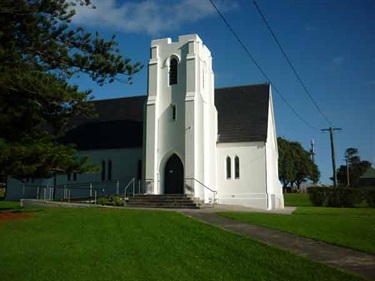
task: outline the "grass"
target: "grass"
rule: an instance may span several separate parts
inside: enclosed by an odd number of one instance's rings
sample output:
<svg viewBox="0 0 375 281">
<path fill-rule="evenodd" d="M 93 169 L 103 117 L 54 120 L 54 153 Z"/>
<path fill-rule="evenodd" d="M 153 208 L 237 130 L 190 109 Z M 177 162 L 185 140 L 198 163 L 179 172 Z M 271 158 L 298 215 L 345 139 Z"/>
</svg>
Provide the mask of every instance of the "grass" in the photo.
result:
<svg viewBox="0 0 375 281">
<path fill-rule="evenodd" d="M 298 207 L 292 215 L 285 215 L 261 213 L 220 213 L 220 215 L 238 220 L 244 222 L 287 232 L 301 236 L 359 250 L 366 252 L 375 253 L 375 241 L 374 237 L 375 231 L 375 209 L 365 208 L 338 208 L 316 207 Z"/>
<path fill-rule="evenodd" d="M 237 280 L 363 280 L 358 277 L 296 256 L 288 252 L 267 246 L 250 239 L 199 222 L 174 212 L 128 210 L 101 208 L 79 209 L 57 208 L 39 208 L 39 212 L 32 212 L 32 219 L 0 222 L 0 275 L 2 281 L 33 280 L 41 281 L 46 280 L 176 280 Z M 5 209 L 10 207 L 1 207 L 5 203 L 0 201 L 0 209 Z M 29 212 L 26 207 L 23 212 Z"/>
<path fill-rule="evenodd" d="M 5 188 L 0 187 L 0 199 L 3 199 L 5 196 Z"/>
<path fill-rule="evenodd" d="M 311 202 L 309 201 L 308 194 L 306 193 L 285 193 L 284 196 L 284 202 L 285 206 L 312 206 Z"/>
<path fill-rule="evenodd" d="M 313 206 L 311 202 L 309 200 L 309 195 L 306 193 L 284 193 L 284 202 L 285 206 L 292 206 L 296 207 L 307 206 Z M 362 208 L 362 207 L 366 208 L 370 207 L 366 201 L 367 200 L 363 200 L 363 201 L 357 204 L 356 205 L 357 209 L 358 207 Z"/>
<path fill-rule="evenodd" d="M 0 203 L 0 212 L 8 209 L 12 210 L 23 209 L 20 205 L 20 203 L 15 201 L 3 201 L 1 202 Z"/>
</svg>

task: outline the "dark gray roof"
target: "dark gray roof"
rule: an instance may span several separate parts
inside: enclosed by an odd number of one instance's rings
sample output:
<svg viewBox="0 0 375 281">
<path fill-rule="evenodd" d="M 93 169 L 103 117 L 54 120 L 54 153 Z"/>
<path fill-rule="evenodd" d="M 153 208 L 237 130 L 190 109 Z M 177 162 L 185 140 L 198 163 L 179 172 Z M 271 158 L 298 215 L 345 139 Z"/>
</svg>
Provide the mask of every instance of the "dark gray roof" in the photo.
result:
<svg viewBox="0 0 375 281">
<path fill-rule="evenodd" d="M 267 135 L 268 107 L 269 101 L 269 84 L 261 84 L 257 85 L 250 85 L 215 89 L 215 103 L 218 113 L 218 132 L 219 136 L 218 140 L 220 143 L 233 142 L 243 142 L 266 141 Z"/>
<path fill-rule="evenodd" d="M 143 137 L 143 115 L 146 98 L 146 96 L 123 98 L 92 101 L 95 105 L 98 114 L 97 118 L 75 121 L 75 127 L 66 134 L 63 139 L 63 143 L 74 143 L 79 150 L 107 149 L 118 148 L 129 148 L 142 147 Z"/>
<path fill-rule="evenodd" d="M 76 127 L 68 132 L 64 138 L 64 143 L 75 143 L 79 150 L 103 149 L 116 148 L 127 148 L 142 147 L 143 135 L 143 124 L 146 96 L 123 98 L 93 101 L 98 113 L 98 117 L 93 119 L 76 121 Z M 215 89 L 215 103 L 218 113 L 218 132 L 219 136 L 218 140 L 220 143 L 235 142 L 243 142 L 266 141 L 267 135 L 268 106 L 269 98 L 269 84 L 261 84 L 259 85 L 253 85 L 223 88 Z"/>
</svg>

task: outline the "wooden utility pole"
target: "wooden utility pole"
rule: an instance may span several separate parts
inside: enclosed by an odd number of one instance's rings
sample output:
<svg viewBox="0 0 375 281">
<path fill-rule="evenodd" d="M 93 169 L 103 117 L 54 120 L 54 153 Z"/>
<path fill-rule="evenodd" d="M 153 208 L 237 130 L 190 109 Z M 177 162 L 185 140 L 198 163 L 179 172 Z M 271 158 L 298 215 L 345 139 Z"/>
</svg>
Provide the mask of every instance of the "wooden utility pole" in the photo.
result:
<svg viewBox="0 0 375 281">
<path fill-rule="evenodd" d="M 337 130 L 341 130 L 341 128 L 335 128 L 331 127 L 329 128 L 320 130 L 323 131 L 329 131 L 330 133 L 331 151 L 332 162 L 333 174 L 334 187 L 337 187 L 337 179 L 336 162 L 335 156 L 334 141 L 333 132 Z"/>
<path fill-rule="evenodd" d="M 350 182 L 349 169 L 349 160 L 348 159 L 344 159 L 346 160 L 346 164 L 347 176 L 347 186 L 349 187 L 350 186 Z"/>
</svg>

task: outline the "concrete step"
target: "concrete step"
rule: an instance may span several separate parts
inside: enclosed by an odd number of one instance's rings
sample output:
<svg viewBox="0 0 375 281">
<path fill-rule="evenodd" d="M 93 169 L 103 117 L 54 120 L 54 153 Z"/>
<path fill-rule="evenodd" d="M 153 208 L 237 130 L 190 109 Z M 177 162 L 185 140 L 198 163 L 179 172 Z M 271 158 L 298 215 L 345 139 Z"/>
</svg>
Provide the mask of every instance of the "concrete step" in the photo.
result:
<svg viewBox="0 0 375 281">
<path fill-rule="evenodd" d="M 199 208 L 200 204 L 188 196 L 183 194 L 165 194 L 163 195 L 143 195 L 127 196 L 128 200 L 126 205 L 130 207 L 155 208 L 174 208 L 195 209 Z"/>
<path fill-rule="evenodd" d="M 156 202 L 160 201 L 167 202 L 190 202 L 193 200 L 186 198 L 166 198 L 162 199 L 158 198 L 142 198 L 128 197 L 128 200 L 134 202 Z"/>
<path fill-rule="evenodd" d="M 159 195 L 151 194 L 150 195 L 146 194 L 135 194 L 134 197 L 133 196 L 132 194 L 128 194 L 127 197 L 131 197 L 136 198 L 170 198 L 191 198 L 187 195 L 183 194 L 163 194 Z"/>
<path fill-rule="evenodd" d="M 135 204 L 129 204 L 125 205 L 128 207 L 143 208 L 157 208 L 176 209 L 199 209 L 200 207 L 196 205 L 192 204 L 187 205 L 185 204 L 171 205 L 173 204 L 164 204 L 160 203 L 156 204 L 137 204 L 133 203 Z"/>
</svg>

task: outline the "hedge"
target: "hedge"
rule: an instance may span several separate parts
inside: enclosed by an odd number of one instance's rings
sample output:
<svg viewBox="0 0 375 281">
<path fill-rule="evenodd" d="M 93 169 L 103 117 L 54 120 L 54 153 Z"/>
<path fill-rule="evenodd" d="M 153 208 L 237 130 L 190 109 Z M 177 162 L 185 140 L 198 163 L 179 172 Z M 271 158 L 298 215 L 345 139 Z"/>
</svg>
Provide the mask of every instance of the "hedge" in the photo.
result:
<svg viewBox="0 0 375 281">
<path fill-rule="evenodd" d="M 340 207 L 353 207 L 364 200 L 368 193 L 363 190 L 359 188 L 341 187 L 336 188 L 330 187 L 311 187 L 307 189 L 309 195 L 309 199 L 314 206 Z M 371 202 L 374 203 L 375 199 Z"/>
<path fill-rule="evenodd" d="M 375 190 L 368 190 L 366 193 L 366 200 L 369 206 L 371 207 L 375 207 Z"/>
</svg>

